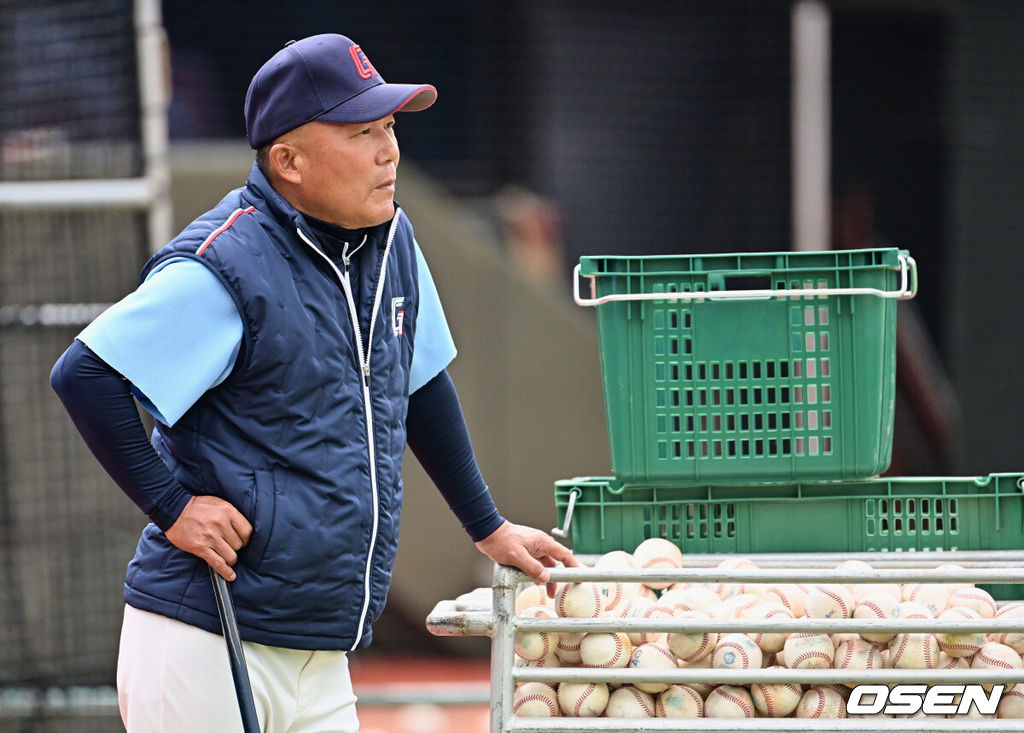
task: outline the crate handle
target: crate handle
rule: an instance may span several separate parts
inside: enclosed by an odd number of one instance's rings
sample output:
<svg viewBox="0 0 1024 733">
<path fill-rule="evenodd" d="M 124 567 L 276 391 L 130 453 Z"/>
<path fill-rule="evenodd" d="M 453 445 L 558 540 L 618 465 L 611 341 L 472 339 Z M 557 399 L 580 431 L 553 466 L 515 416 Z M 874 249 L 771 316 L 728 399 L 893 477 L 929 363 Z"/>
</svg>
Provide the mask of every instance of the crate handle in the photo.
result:
<svg viewBox="0 0 1024 733">
<path fill-rule="evenodd" d="M 575 266 L 573 272 L 573 293 L 575 304 L 586 307 L 614 301 L 668 300 L 737 300 L 779 297 L 790 298 L 841 295 L 872 295 L 884 298 L 906 300 L 916 296 L 918 285 L 916 263 L 913 257 L 900 253 L 898 257 L 901 283 L 897 290 L 884 290 L 866 287 L 834 288 L 820 288 L 729 290 L 644 293 L 614 293 L 595 298 L 595 278 L 600 276 L 617 275 L 622 273 L 603 273 L 585 276 L 591 279 L 591 297 L 583 298 L 580 292 L 580 263 Z"/>
<path fill-rule="evenodd" d="M 573 489 L 570 493 L 563 525 L 561 528 L 556 527 L 550 530 L 550 534 L 562 538 L 567 538 L 568 532 L 574 510 L 575 503 L 581 492 L 577 489 Z"/>
</svg>

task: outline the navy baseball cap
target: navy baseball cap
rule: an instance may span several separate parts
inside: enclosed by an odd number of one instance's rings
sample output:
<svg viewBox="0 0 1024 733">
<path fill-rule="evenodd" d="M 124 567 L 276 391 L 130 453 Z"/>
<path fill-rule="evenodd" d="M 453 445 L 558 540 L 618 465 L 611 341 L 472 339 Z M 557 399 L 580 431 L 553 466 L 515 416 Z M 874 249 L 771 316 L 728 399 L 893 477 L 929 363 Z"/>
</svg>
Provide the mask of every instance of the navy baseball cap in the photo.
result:
<svg viewBox="0 0 1024 733">
<path fill-rule="evenodd" d="M 436 89 L 430 84 L 388 84 L 378 73 L 359 46 L 347 37 L 336 34 L 320 34 L 297 41 L 290 41 L 257 71 L 247 91 L 244 109 L 248 140 L 252 149 L 257 149 L 280 135 L 313 120 L 337 123 L 363 123 L 379 120 L 399 110 L 420 111 L 433 104 L 437 96 Z"/>
</svg>

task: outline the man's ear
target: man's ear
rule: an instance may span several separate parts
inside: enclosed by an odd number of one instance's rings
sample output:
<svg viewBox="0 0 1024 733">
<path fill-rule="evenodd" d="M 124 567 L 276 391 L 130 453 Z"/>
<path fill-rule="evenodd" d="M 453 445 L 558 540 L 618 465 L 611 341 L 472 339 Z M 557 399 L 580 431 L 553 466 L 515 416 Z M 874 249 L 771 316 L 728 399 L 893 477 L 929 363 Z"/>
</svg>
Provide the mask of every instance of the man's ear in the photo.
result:
<svg viewBox="0 0 1024 733">
<path fill-rule="evenodd" d="M 279 142 L 273 144 L 268 152 L 268 162 L 274 176 L 281 180 L 297 185 L 302 182 L 302 176 L 299 167 L 299 160 L 301 153 L 291 142 Z"/>
</svg>

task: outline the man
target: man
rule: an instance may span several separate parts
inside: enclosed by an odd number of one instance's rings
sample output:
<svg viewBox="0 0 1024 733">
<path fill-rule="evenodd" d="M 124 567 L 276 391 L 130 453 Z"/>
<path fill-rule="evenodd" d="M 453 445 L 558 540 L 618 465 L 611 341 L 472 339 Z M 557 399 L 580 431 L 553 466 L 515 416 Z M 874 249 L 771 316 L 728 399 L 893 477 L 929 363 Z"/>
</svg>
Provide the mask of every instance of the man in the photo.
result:
<svg viewBox="0 0 1024 733">
<path fill-rule="evenodd" d="M 398 540 L 402 455 L 407 442 L 481 551 L 496 562 L 518 566 L 539 582 L 548 582 L 547 566 L 577 564 L 569 551 L 540 531 L 512 524 L 500 517 L 478 470 L 454 387 L 445 368 L 456 353 L 437 295 L 408 220 L 393 200 L 399 158 L 394 113 L 426 109 L 437 98 L 433 86 L 386 84 L 352 40 L 327 33 L 288 44 L 255 74 L 245 101 L 246 132 L 257 159 L 246 183 L 189 226 L 144 266 L 140 287 L 89 325 L 56 364 L 50 379 L 86 442 L 119 485 L 151 518 L 127 572 L 118 682 L 122 716 L 129 731 L 223 732 L 240 726 L 207 564 L 231 583 L 261 724 L 266 731 L 358 730 L 345 653 L 367 646 L 388 589 Z M 134 406 L 133 395 L 157 420 L 150 443 Z"/>
</svg>

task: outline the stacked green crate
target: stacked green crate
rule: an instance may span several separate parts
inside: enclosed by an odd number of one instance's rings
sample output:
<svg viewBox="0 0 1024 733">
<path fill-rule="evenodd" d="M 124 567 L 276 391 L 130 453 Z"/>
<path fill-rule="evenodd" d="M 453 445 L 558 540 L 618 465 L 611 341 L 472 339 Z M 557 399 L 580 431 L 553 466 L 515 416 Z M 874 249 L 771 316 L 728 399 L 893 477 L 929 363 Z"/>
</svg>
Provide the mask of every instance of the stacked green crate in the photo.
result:
<svg viewBox="0 0 1024 733">
<path fill-rule="evenodd" d="M 596 306 L 602 371 L 613 475 L 626 484 L 644 485 L 666 481 L 777 481 L 863 478 L 881 473 L 890 462 L 895 394 L 896 299 L 912 297 L 916 283 L 914 262 L 904 251 L 888 248 L 841 251 L 645 257 L 583 257 L 577 273 L 593 282 L 594 298 L 576 302 Z"/>
</svg>

